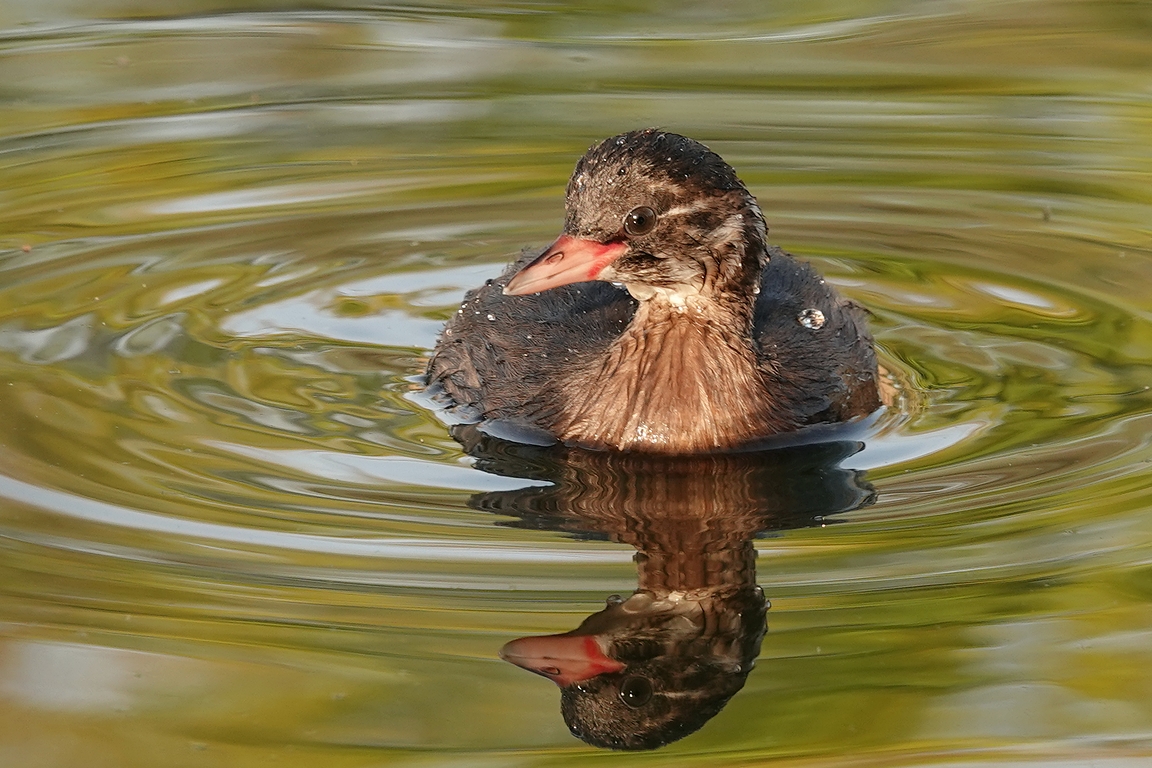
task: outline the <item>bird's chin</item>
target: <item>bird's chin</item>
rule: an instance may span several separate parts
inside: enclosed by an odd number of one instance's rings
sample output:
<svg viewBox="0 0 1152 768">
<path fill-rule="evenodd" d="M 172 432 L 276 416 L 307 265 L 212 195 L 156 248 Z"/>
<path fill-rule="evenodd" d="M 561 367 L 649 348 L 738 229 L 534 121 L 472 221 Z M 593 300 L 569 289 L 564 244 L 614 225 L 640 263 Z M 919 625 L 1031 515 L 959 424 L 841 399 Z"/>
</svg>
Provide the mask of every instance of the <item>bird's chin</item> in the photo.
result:
<svg viewBox="0 0 1152 768">
<path fill-rule="evenodd" d="M 644 302 L 656 299 L 661 300 L 674 309 L 684 310 L 694 305 L 699 306 L 698 302 L 701 300 L 701 292 L 698 287 L 686 284 L 671 286 L 655 286 L 647 284 L 626 282 L 622 285 L 636 301 Z"/>
</svg>

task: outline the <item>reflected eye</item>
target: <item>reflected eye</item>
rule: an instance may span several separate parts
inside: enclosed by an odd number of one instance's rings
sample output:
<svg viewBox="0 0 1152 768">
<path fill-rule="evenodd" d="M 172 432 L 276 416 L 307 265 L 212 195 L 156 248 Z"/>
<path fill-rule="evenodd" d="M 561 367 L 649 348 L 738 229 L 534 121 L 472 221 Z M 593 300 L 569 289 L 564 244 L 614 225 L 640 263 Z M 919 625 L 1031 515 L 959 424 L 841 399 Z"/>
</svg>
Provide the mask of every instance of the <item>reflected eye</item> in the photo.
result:
<svg viewBox="0 0 1152 768">
<path fill-rule="evenodd" d="M 624 229 L 626 233 L 633 236 L 646 234 L 652 230 L 655 226 L 657 217 L 655 212 L 652 208 L 645 206 L 636 207 L 624 216 L 623 223 Z"/>
<path fill-rule="evenodd" d="M 649 701 L 653 692 L 652 685 L 646 678 L 635 676 L 624 679 L 620 687 L 619 698 L 628 706 L 634 708 L 641 707 Z"/>
</svg>

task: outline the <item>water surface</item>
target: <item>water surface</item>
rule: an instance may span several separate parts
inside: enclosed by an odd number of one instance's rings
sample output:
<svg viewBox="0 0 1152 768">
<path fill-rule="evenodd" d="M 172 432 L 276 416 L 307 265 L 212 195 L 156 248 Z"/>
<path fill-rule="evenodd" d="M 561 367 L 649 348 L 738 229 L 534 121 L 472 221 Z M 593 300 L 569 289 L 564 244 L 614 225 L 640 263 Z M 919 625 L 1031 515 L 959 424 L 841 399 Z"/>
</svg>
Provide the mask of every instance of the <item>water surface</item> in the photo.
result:
<svg viewBox="0 0 1152 768">
<path fill-rule="evenodd" d="M 1143 765 L 1152 754 L 1152 370 L 1152 58 L 1152 18 L 1141 4 L 1025 1 L 1010 3 L 731 3 L 705 10 L 666 4 L 352 7 L 324 4 L 292 11 L 188 1 L 146 11 L 133 4 L 7 3 L 0 14 L 0 652 L 0 763 L 25 766 L 544 765 L 649 761 L 695 765 Z M 563 186 L 574 162 L 594 140 L 649 124 L 700 138 L 727 159 L 761 200 L 774 242 L 814 262 L 845 294 L 869 307 L 881 354 L 905 387 L 901 402 L 867 430 L 864 447 L 835 465 L 860 493 L 824 511 L 758 522 L 756 579 L 771 603 L 757 666 L 725 709 L 696 733 L 647 757 L 594 750 L 568 735 L 554 686 L 497 659 L 510 638 L 564 632 L 638 582 L 628 538 L 597 524 L 529 514 L 568 488 L 554 466 L 516 471 L 468 453 L 412 389 L 439 330 L 466 290 L 492 276 L 523 247 L 547 244 L 561 226 Z"/>
</svg>

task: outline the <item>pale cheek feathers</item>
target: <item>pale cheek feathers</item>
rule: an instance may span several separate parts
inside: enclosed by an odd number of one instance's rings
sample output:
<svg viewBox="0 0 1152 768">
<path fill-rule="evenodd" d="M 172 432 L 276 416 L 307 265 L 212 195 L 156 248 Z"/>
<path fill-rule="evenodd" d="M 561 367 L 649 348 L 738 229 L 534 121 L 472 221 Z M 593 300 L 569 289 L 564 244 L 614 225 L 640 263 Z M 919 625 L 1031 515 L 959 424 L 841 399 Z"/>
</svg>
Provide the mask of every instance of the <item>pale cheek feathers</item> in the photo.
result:
<svg viewBox="0 0 1152 768">
<path fill-rule="evenodd" d="M 710 243 L 712 250 L 720 256 L 719 263 L 719 269 L 725 279 L 733 279 L 741 269 L 747 245 L 746 240 L 746 231 L 747 221 L 745 215 L 740 213 L 728 216 L 722 224 L 713 231 Z"/>
<path fill-rule="evenodd" d="M 711 232 L 708 241 L 713 250 L 720 252 L 735 250 L 743 250 L 745 235 L 745 216 L 739 213 L 730 215 L 718 226 Z"/>
</svg>

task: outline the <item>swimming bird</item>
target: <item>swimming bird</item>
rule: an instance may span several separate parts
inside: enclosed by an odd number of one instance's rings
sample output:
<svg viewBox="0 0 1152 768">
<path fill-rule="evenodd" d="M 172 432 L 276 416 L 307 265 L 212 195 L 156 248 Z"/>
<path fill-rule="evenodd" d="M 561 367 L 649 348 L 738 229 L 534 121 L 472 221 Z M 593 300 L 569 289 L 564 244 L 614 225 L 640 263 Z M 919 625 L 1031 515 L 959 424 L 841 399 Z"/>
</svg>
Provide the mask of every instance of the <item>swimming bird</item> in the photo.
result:
<svg viewBox="0 0 1152 768">
<path fill-rule="evenodd" d="M 811 425 L 850 421 L 880 407 L 877 363 L 863 308 L 841 297 L 813 268 L 767 242 L 767 226 L 754 196 L 721 157 L 691 138 L 653 128 L 623 133 L 595 145 L 578 161 L 566 189 L 563 233 L 542 252 L 525 254 L 496 279 L 469 293 L 442 333 L 428 367 L 428 384 L 460 414 L 527 434 L 587 448 L 679 454 L 732 450 Z"/>
</svg>

